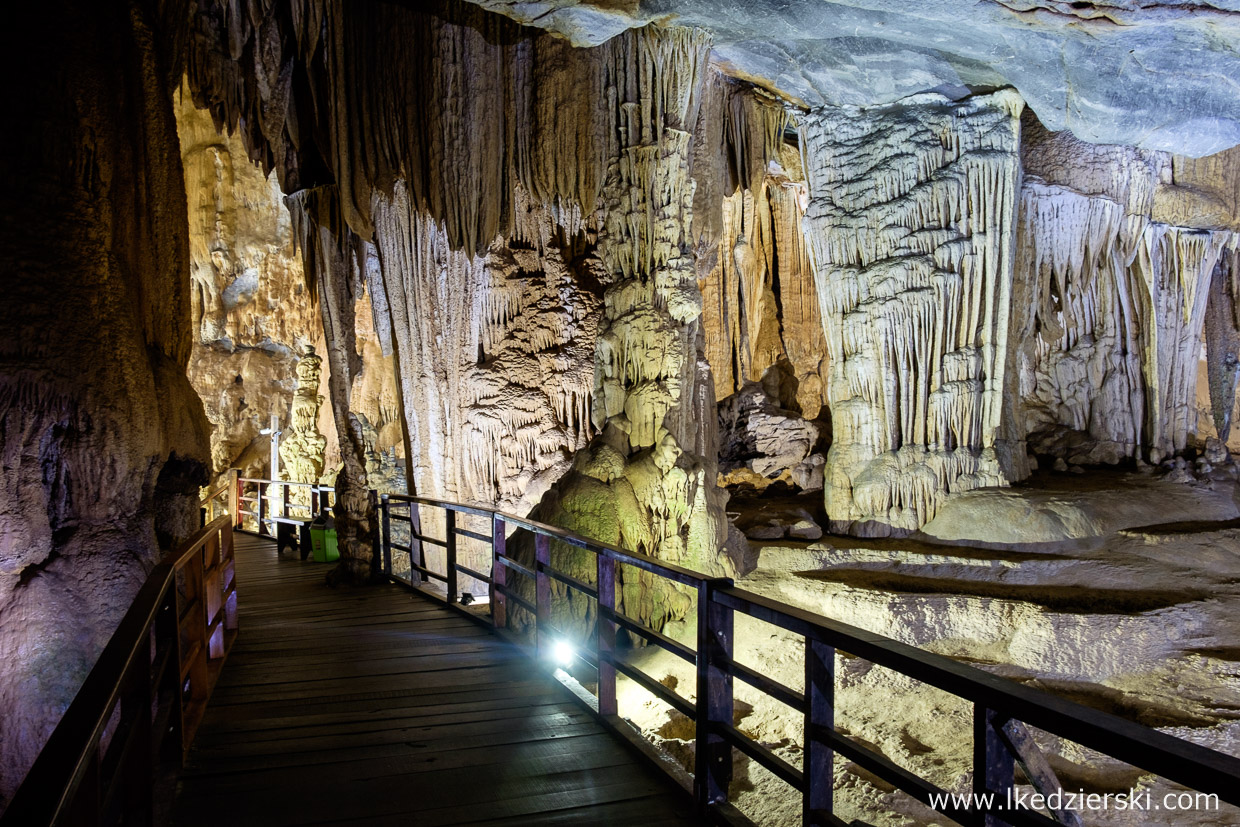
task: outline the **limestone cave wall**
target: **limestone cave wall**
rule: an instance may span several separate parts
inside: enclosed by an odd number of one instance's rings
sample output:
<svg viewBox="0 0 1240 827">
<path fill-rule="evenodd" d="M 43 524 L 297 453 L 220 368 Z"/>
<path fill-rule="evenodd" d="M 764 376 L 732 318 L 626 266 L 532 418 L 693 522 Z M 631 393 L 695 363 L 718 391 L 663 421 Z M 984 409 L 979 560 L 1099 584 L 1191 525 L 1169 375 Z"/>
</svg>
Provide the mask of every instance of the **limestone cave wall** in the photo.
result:
<svg viewBox="0 0 1240 827">
<path fill-rule="evenodd" d="M 220 134 L 208 113 L 194 107 L 188 90 L 182 87 L 176 112 L 188 199 L 193 346 L 188 378 L 203 401 L 211 427 L 212 470 L 215 476 L 237 466 L 248 476 L 269 476 L 269 439 L 258 432 L 269 427 L 272 414 L 288 424 L 299 356 L 321 337 L 321 324 L 306 290 L 301 260 L 294 248 L 290 220 L 274 177 L 266 176 L 249 159 L 239 137 Z"/>
<path fill-rule="evenodd" d="M 5 298 L 0 304 L 0 451 L 4 468 L 0 511 L 0 806 L 11 796 L 159 556 L 197 527 L 197 490 L 207 481 L 210 453 L 204 408 L 185 376 L 192 349 L 188 224 L 173 108 L 186 8 L 183 3 L 115 4 L 53 2 L 10 8 L 0 48 L 5 72 L 15 80 L 7 111 L 21 126 L 3 130 L 0 147 L 0 262 Z"/>
<path fill-rule="evenodd" d="M 673 29 L 635 30 L 594 49 L 580 49 L 462 4 L 446 2 L 419 9 L 384 5 L 218 2 L 200 1 L 189 65 L 194 98 L 224 126 L 238 128 L 249 155 L 276 173 L 293 213 L 294 234 L 304 237 L 307 276 L 324 309 L 328 377 L 365 371 L 355 345 L 357 330 L 332 306 L 366 294 L 386 311 L 397 363 L 416 488 L 527 506 L 566 469 L 571 453 L 592 438 L 608 481 L 632 477 L 624 507 L 632 547 L 712 568 L 726 535 L 721 496 L 714 486 L 715 439 L 713 394 L 698 321 L 701 304 L 691 232 L 695 187 L 689 174 L 708 45 L 705 34 Z M 332 395 L 338 434 L 358 430 L 356 412 Z M 345 470 L 365 448 L 359 434 L 339 440 Z M 573 482 L 567 482 L 554 507 L 571 510 Z M 381 278 L 373 278 L 366 263 L 373 249 Z"/>
</svg>

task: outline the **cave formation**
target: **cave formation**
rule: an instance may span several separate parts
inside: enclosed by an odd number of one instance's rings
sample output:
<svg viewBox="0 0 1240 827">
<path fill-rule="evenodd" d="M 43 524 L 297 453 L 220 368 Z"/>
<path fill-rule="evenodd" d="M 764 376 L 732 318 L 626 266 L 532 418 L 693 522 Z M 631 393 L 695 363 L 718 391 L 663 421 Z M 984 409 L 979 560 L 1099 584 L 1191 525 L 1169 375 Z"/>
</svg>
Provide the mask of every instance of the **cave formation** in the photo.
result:
<svg viewBox="0 0 1240 827">
<path fill-rule="evenodd" d="M 266 477 L 272 417 L 284 427 L 280 461 L 290 479 L 336 486 L 341 555 L 332 582 L 373 581 L 369 490 L 408 492 L 520 513 L 712 575 L 734 577 L 771 596 L 1140 719 L 1233 754 L 1237 752 L 1236 605 L 1237 378 L 1240 374 L 1240 56 L 1240 10 L 1231 3 L 937 3 L 913 13 L 896 0 L 764 3 L 258 0 L 138 0 L 116 5 L 56 1 L 15 12 L 5 35 L 13 119 L 2 140 L 3 258 L 0 557 L 0 796 L 10 796 L 155 560 L 196 526 L 199 491 L 231 470 Z M 963 713 L 885 676 L 843 664 L 844 721 L 890 755 L 915 764 Z M 618 590 L 624 610 L 677 636 L 689 599 L 631 572 Z M 891 824 L 924 816 L 859 776 L 846 781 L 857 815 Z M 746 725 L 772 745 L 799 739 L 798 722 L 755 700 Z M 632 717 L 672 755 L 687 748 L 668 713 L 641 704 Z M 740 629 L 743 647 L 773 675 L 791 669 L 759 629 Z M 1101 786 L 1127 780 L 1117 768 L 1065 752 L 1076 777 Z M 879 694 L 916 711 L 906 720 L 885 719 Z M 676 680 L 682 666 L 651 654 L 648 666 Z M 773 801 L 770 779 L 753 776 L 751 796 Z M 918 769 L 951 778 L 954 761 Z"/>
</svg>

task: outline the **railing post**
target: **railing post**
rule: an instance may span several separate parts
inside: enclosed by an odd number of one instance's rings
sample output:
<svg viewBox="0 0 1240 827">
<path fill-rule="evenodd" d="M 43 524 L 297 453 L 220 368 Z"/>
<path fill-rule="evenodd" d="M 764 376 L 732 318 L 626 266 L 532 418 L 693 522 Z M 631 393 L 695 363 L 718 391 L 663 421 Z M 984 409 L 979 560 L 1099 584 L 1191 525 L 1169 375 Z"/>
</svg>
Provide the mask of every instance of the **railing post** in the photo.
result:
<svg viewBox="0 0 1240 827">
<path fill-rule="evenodd" d="M 1014 784 L 1015 759 L 1007 748 L 1001 731 L 1008 717 L 979 703 L 974 703 L 974 729 L 973 790 L 978 797 L 992 795 L 999 807 L 1005 806 Z M 979 815 L 977 822 L 982 827 L 1004 827 L 1008 824 L 997 815 L 988 812 Z"/>
<path fill-rule="evenodd" d="M 268 533 L 265 523 L 267 506 L 265 493 L 266 483 L 259 482 L 257 485 L 257 525 L 256 530 L 259 535 L 267 535 Z"/>
<path fill-rule="evenodd" d="M 367 497 L 368 503 L 367 514 L 372 516 L 368 519 L 369 527 L 369 542 L 372 552 L 371 566 L 372 574 L 376 571 L 383 571 L 385 581 L 390 573 L 390 563 L 385 563 L 384 556 L 382 525 L 380 521 L 379 504 L 379 492 L 375 489 L 367 489 Z"/>
<path fill-rule="evenodd" d="M 155 781 L 152 748 L 152 708 L 151 665 L 149 660 L 140 659 L 132 664 L 126 677 L 122 679 L 121 720 L 129 723 L 129 728 L 122 726 L 114 737 L 129 742 L 120 744 L 122 766 L 117 769 L 124 802 L 125 824 L 154 825 L 154 788 Z"/>
<path fill-rule="evenodd" d="M 384 495 L 379 496 L 379 526 L 383 533 L 382 541 L 383 551 L 383 573 L 388 579 L 392 579 L 392 517 L 388 507 L 391 502 L 385 492 Z"/>
<path fill-rule="evenodd" d="M 807 827 L 825 827 L 830 823 L 833 810 L 833 751 L 828 738 L 834 729 L 834 647 L 807 637 L 805 653 L 805 687 L 807 704 L 804 721 L 805 744 L 804 773 L 806 787 L 803 793 L 803 824 Z"/>
<path fill-rule="evenodd" d="M 597 569 L 597 637 L 596 646 L 598 662 L 598 714 L 605 716 L 616 715 L 618 711 L 616 693 L 616 672 L 614 664 L 616 625 L 609 617 L 615 608 L 615 560 L 603 553 L 596 551 Z"/>
<path fill-rule="evenodd" d="M 233 519 L 233 524 L 235 528 L 241 528 L 242 524 L 241 509 L 242 484 L 240 480 L 240 469 L 233 468 L 229 470 L 230 485 L 229 486 L 229 512 Z"/>
<path fill-rule="evenodd" d="M 408 502 L 408 512 L 410 531 L 409 553 L 411 564 L 414 558 L 414 549 L 416 544 L 419 565 L 424 569 L 429 569 L 426 553 L 426 544 L 421 540 L 422 530 L 420 519 L 420 508 L 417 502 Z"/>
<path fill-rule="evenodd" d="M 220 531 L 219 538 L 221 577 L 221 585 L 225 590 L 223 596 L 224 628 L 228 631 L 236 631 L 239 627 L 236 581 L 234 536 L 232 526 L 226 526 Z M 231 567 L 231 579 L 225 583 L 224 575 L 228 573 Z"/>
<path fill-rule="evenodd" d="M 448 603 L 456 603 L 458 596 L 458 575 L 456 566 L 457 546 L 456 523 L 456 513 L 450 509 L 445 509 L 445 516 L 446 534 L 445 538 L 446 550 L 446 569 L 448 596 Z"/>
<path fill-rule="evenodd" d="M 381 543 L 383 572 L 389 580 L 392 576 L 391 541 L 391 531 L 389 506 L 390 502 L 389 494 L 385 493 L 380 496 L 381 530 Z"/>
<path fill-rule="evenodd" d="M 695 791 L 701 815 L 705 816 L 711 804 L 726 802 L 732 773 L 731 747 L 719 730 L 721 726 L 731 726 L 733 719 L 733 688 L 731 670 L 733 647 L 733 610 L 716 602 L 713 597 L 716 590 L 733 585 L 729 579 L 702 580 L 698 587 L 697 718 L 696 722 Z"/>
<path fill-rule="evenodd" d="M 507 584 L 507 566 L 502 562 L 506 555 L 506 523 L 500 516 L 494 514 L 492 522 L 492 565 L 491 570 L 492 586 L 490 594 L 490 604 L 493 627 L 506 629 L 507 623 L 505 588 Z"/>
<path fill-rule="evenodd" d="M 551 588 L 548 570 L 550 566 L 550 538 L 547 534 L 535 533 L 535 581 L 536 603 L 536 642 L 537 654 L 540 659 L 548 657 L 550 642 L 550 602 Z"/>
<path fill-rule="evenodd" d="M 289 519 L 289 510 L 291 499 L 291 490 L 292 486 L 286 484 L 281 486 L 282 493 L 281 500 L 281 518 L 285 519 Z"/>
</svg>

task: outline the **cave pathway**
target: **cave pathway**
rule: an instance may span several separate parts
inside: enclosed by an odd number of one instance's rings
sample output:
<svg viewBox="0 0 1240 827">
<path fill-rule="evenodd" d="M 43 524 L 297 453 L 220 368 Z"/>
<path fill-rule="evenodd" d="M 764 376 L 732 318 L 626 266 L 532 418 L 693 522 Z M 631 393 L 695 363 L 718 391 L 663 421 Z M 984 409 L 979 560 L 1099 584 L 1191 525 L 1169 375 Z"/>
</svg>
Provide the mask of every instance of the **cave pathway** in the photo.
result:
<svg viewBox="0 0 1240 827">
<path fill-rule="evenodd" d="M 692 799 L 669 779 L 648 766 L 566 695 L 567 691 L 516 648 L 479 625 L 393 585 L 335 590 L 324 585 L 325 566 L 277 555 L 274 541 L 238 532 L 236 542 L 240 634 L 224 668 L 180 780 L 171 820 L 176 825 L 418 824 L 568 825 L 635 824 L 648 825 L 694 824 Z"/>
</svg>

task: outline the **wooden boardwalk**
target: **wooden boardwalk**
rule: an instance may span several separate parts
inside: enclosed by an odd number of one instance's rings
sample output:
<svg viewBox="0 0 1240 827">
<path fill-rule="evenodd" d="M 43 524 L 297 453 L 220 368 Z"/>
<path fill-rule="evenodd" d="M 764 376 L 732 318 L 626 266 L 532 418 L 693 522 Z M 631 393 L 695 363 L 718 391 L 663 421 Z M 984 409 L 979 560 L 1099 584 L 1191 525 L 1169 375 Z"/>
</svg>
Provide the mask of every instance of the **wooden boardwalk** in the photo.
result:
<svg viewBox="0 0 1240 827">
<path fill-rule="evenodd" d="M 241 633 L 221 676 L 179 784 L 171 822 L 177 825 L 309 825 L 316 824 L 417 825 L 676 825 L 696 823 L 691 798 L 662 774 L 642 763 L 517 649 L 480 626 L 397 586 L 328 589 L 323 580 L 328 566 L 277 555 L 272 541 L 236 534 Z"/>
</svg>

